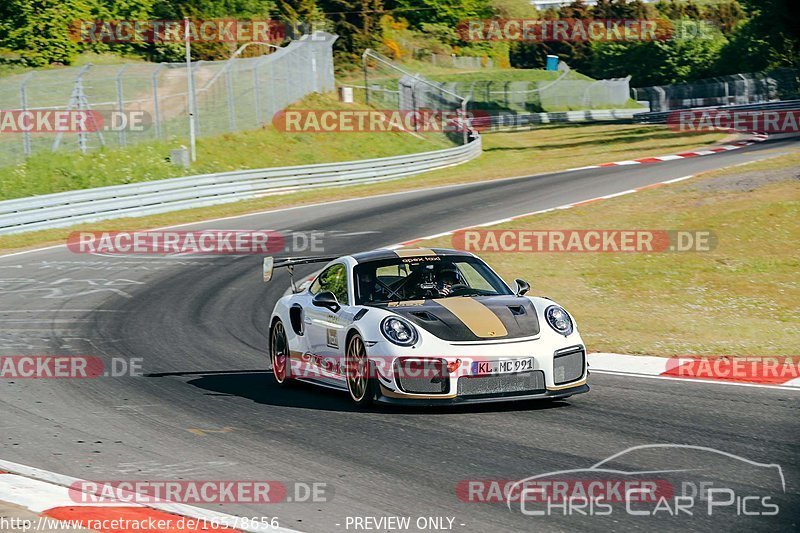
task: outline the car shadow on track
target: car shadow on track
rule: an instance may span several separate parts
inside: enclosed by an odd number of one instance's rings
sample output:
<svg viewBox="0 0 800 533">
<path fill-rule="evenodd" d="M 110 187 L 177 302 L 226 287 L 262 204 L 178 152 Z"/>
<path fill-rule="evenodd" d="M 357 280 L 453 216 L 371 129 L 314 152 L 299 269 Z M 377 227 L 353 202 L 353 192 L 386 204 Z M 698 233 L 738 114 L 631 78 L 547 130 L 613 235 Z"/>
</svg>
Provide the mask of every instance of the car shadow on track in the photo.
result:
<svg viewBox="0 0 800 533">
<path fill-rule="evenodd" d="M 173 373 L 167 374 L 152 374 L 148 377 L 165 377 L 172 376 L 192 377 L 186 383 L 204 390 L 210 395 L 230 395 L 248 399 L 260 404 L 287 407 L 328 411 L 369 413 L 370 412 L 385 412 L 409 414 L 444 414 L 490 412 L 535 411 L 569 406 L 568 401 L 527 401 L 439 406 L 399 406 L 378 404 L 369 408 L 359 408 L 352 404 L 346 392 L 337 391 L 304 383 L 296 383 L 286 387 L 277 386 L 268 370 L 247 370 L 242 371 Z"/>
</svg>

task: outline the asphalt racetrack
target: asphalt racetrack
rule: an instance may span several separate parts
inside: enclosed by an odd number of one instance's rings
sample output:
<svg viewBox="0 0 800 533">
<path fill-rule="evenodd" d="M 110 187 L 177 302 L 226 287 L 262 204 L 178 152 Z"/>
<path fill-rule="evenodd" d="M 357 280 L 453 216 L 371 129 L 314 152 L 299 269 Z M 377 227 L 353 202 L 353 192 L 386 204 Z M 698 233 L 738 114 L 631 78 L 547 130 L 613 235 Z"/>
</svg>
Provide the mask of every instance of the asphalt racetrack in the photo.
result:
<svg viewBox="0 0 800 533">
<path fill-rule="evenodd" d="M 281 526 L 308 532 L 354 531 L 353 517 L 411 516 L 412 531 L 417 517 L 450 517 L 453 532 L 604 530 L 674 530 L 761 531 L 796 530 L 800 508 L 800 415 L 796 391 L 595 374 L 590 377 L 591 392 L 561 402 L 504 404 L 432 409 L 382 407 L 365 411 L 354 410 L 347 395 L 303 385 L 284 392 L 273 385 L 267 351 L 268 318 L 274 303 L 288 288 L 288 275 L 280 271 L 269 286 L 260 282 L 260 257 L 112 257 L 74 254 L 61 247 L 0 258 L 0 355 L 63 354 L 141 359 L 144 377 L 0 381 L 0 458 L 84 479 L 276 480 L 328 483 L 329 502 L 205 505 L 213 509 L 245 517 L 278 516 Z M 780 464 L 786 488 L 777 516 L 745 516 L 734 509 L 691 516 L 572 515 L 528 516 L 512 505 L 463 502 L 455 491 L 460 481 L 484 479 L 515 480 L 547 472 L 586 468 L 632 446 L 671 442 L 713 448 L 758 462 Z M 786 148 L 792 141 L 768 142 L 721 154 L 647 165 L 613 167 L 415 191 L 251 215 L 181 228 L 308 230 L 327 231 L 326 253 L 344 254 L 383 246 L 431 234 L 614 193 L 715 168 L 756 160 Z M 693 449 L 678 449 L 668 459 L 674 469 L 696 462 Z M 621 469 L 646 467 L 622 456 L 615 464 Z M 719 479 L 726 479 L 736 467 L 734 462 L 719 465 Z M 738 480 L 739 486 L 759 488 L 759 477 Z M 531 295 L 543 293 L 533 278 Z"/>
</svg>

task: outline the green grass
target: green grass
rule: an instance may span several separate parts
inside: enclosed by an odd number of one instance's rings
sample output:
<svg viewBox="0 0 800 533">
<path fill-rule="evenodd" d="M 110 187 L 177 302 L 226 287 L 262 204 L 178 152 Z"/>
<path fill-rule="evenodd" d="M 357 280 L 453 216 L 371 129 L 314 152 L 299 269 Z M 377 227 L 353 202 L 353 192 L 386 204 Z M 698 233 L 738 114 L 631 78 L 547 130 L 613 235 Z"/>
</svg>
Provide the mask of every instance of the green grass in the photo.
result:
<svg viewBox="0 0 800 533">
<path fill-rule="evenodd" d="M 121 149 L 100 149 L 84 156 L 73 152 L 44 152 L 36 154 L 17 166 L 4 168 L 0 181 L 0 200 L 111 185 L 149 181 L 192 174 L 198 174 L 246 169 L 334 162 L 405 154 L 433 150 L 453 145 L 439 134 L 420 138 L 407 133 L 360 134 L 327 133 L 285 134 L 269 126 L 259 130 L 245 131 L 197 139 L 197 161 L 189 171 L 171 164 L 168 160 L 169 150 L 189 143 L 184 139 L 175 139 L 169 142 L 148 142 Z M 293 106 L 299 109 L 335 109 L 344 107 L 329 95 L 313 95 Z"/>
<path fill-rule="evenodd" d="M 532 283 L 532 294 L 548 296 L 561 303 L 575 316 L 589 350 L 666 356 L 683 355 L 796 356 L 800 338 L 800 259 L 796 251 L 800 236 L 800 188 L 797 183 L 800 151 L 760 163 L 709 173 L 686 182 L 518 220 L 490 229 L 650 229 L 707 230 L 715 232 L 719 245 L 711 252 L 617 253 L 480 253 L 507 281 L 520 277 Z M 423 246 L 452 246 L 450 237 L 424 242 Z"/>
<path fill-rule="evenodd" d="M 722 134 L 679 135 L 659 126 L 607 125 L 565 125 L 543 127 L 534 130 L 492 134 L 483 136 L 484 152 L 478 159 L 458 166 L 382 183 L 302 191 L 204 208 L 186 210 L 145 217 L 112 220 L 70 228 L 38 231 L 0 237 L 0 251 L 6 252 L 27 247 L 62 242 L 71 231 L 102 229 L 107 231 L 151 228 L 291 206 L 332 201 L 442 185 L 480 181 L 561 170 L 572 167 L 611 161 L 666 154 L 711 144 L 724 139 Z M 379 145 L 382 134 L 364 134 L 340 137 L 339 142 L 355 142 Z M 238 145 L 220 139 L 206 146 L 218 153 L 224 154 L 242 149 Z M 318 133 L 297 137 L 297 141 L 313 146 Z M 261 152 L 275 153 L 280 143 L 262 148 Z M 362 145 L 365 150 L 359 157 L 368 157 L 375 147 Z M 409 143 L 413 137 L 406 135 L 398 140 Z M 128 165 L 135 168 L 137 163 L 129 160 Z M 338 145 L 331 139 L 330 150 Z M 245 136 L 241 142 L 251 142 Z"/>
<path fill-rule="evenodd" d="M 51 71 L 73 67 L 80 67 L 90 63 L 94 65 L 118 65 L 133 63 L 142 63 L 146 62 L 144 59 L 134 55 L 126 56 L 110 53 L 85 52 L 77 56 L 73 64 L 67 66 L 56 64 L 33 68 L 17 62 L 19 54 L 11 51 L 0 49 L 0 77 L 17 75 L 35 71 L 39 72 L 44 71 Z"/>
<path fill-rule="evenodd" d="M 494 68 L 475 70 L 476 71 L 455 68 L 441 65 L 436 65 L 429 61 L 414 59 L 406 59 L 399 61 L 394 61 L 397 66 L 413 74 L 419 74 L 426 77 L 453 76 L 468 75 L 473 73 L 486 75 L 501 72 L 507 69 Z M 400 72 L 371 61 L 370 76 L 370 80 L 375 80 L 393 78 L 398 78 L 402 76 Z M 363 72 L 360 68 L 355 70 L 343 72 L 338 77 L 337 81 L 343 84 L 354 85 L 363 85 Z"/>
<path fill-rule="evenodd" d="M 466 71 L 441 75 L 434 75 L 429 78 L 435 81 L 446 82 L 483 82 L 490 81 L 499 83 L 508 82 L 529 82 L 552 81 L 558 78 L 563 73 L 556 71 L 551 71 L 536 69 L 495 69 L 497 70 L 473 71 Z M 573 80 L 593 80 L 591 78 L 572 70 L 569 76 Z"/>
</svg>

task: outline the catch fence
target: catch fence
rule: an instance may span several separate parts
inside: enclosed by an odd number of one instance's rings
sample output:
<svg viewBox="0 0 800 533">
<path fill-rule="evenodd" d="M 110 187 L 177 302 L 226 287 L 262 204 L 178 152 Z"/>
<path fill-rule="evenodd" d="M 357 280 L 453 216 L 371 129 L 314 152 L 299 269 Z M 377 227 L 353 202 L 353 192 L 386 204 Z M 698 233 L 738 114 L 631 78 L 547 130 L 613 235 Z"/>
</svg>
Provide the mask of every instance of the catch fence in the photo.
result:
<svg viewBox="0 0 800 533">
<path fill-rule="evenodd" d="M 188 70 L 185 63 L 142 63 L 117 65 L 90 65 L 38 71 L 0 78 L 0 109 L 28 111 L 67 110 L 96 112 L 103 117 L 116 116 L 117 124 L 105 121 L 98 131 L 80 131 L 72 133 L 26 132 L 0 134 L 0 166 L 17 163 L 28 156 L 47 151 L 74 150 L 86 152 L 101 146 L 122 147 L 142 142 L 187 138 L 189 134 L 188 115 Z M 331 91 L 335 89 L 332 48 L 337 36 L 321 31 L 291 42 L 283 47 L 252 42 L 263 53 L 255 57 L 234 57 L 225 61 L 196 61 L 191 64 L 198 136 L 211 136 L 223 133 L 257 128 L 271 121 L 274 114 L 310 93 Z M 121 122 L 135 116 L 142 123 L 123 126 Z"/>
</svg>

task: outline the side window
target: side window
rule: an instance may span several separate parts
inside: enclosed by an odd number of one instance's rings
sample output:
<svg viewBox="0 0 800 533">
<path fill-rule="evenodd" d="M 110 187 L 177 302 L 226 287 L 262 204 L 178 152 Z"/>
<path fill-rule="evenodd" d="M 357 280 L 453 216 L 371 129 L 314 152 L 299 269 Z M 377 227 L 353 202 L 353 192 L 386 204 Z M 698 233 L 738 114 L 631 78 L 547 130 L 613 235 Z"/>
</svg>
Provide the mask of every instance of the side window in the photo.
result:
<svg viewBox="0 0 800 533">
<path fill-rule="evenodd" d="M 342 305 L 348 305 L 347 273 L 345 265 L 341 264 L 336 264 L 323 271 L 311 285 L 309 291 L 315 295 L 322 291 L 331 291 Z"/>
</svg>

